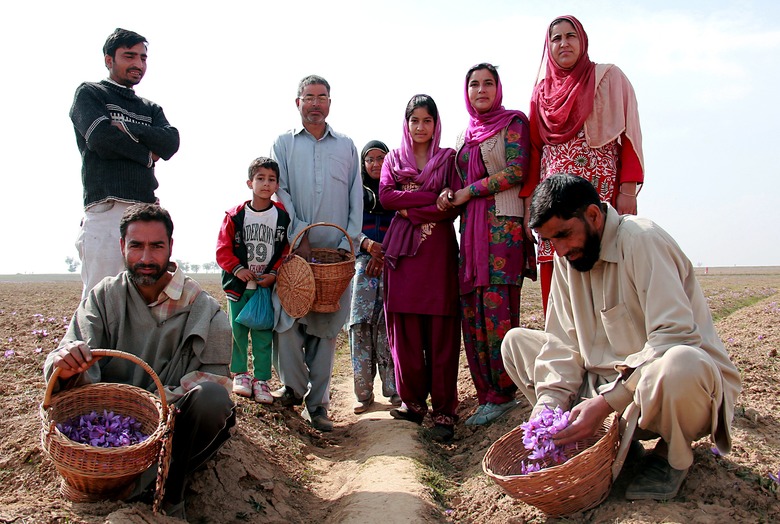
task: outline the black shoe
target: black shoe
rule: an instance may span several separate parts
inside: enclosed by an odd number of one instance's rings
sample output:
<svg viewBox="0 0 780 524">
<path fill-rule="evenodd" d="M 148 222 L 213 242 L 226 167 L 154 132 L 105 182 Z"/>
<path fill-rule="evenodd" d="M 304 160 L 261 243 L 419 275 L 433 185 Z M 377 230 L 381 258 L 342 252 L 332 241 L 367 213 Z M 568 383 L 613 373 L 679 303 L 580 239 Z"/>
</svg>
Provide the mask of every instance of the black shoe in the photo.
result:
<svg viewBox="0 0 780 524">
<path fill-rule="evenodd" d="M 421 424 L 425 416 L 411 411 L 404 407 L 392 408 L 389 413 L 393 418 L 401 420 L 405 420 L 413 422 L 419 425 Z"/>
<path fill-rule="evenodd" d="M 688 469 L 680 470 L 672 468 L 666 459 L 655 454 L 646 456 L 637 475 L 627 488 L 625 496 L 629 500 L 641 500 L 646 499 L 664 501 L 674 498 L 678 493 L 682 483 L 688 473 Z"/>
<path fill-rule="evenodd" d="M 288 386 L 283 386 L 277 390 L 276 390 L 271 393 L 275 401 L 285 407 L 300 406 L 303 402 L 303 398 L 296 396 L 294 390 Z"/>
<path fill-rule="evenodd" d="M 644 447 L 641 442 L 633 439 L 629 446 L 626 456 L 625 460 L 625 464 L 629 465 L 632 464 L 636 464 L 643 460 L 647 453 Z"/>
<path fill-rule="evenodd" d="M 164 502 L 162 507 L 163 513 L 167 516 L 180 519 L 185 521 L 187 520 L 185 508 L 185 503 L 183 499 L 177 503 Z"/>
<path fill-rule="evenodd" d="M 441 424 L 435 424 L 434 427 L 426 431 L 427 436 L 432 440 L 438 442 L 448 442 L 453 438 L 454 434 L 454 430 L 453 426 Z"/>
<path fill-rule="evenodd" d="M 302 417 L 309 422 L 312 427 L 322 432 L 329 432 L 333 430 L 333 422 L 330 420 L 324 407 L 321 406 L 310 412 L 307 407 L 302 413 Z"/>
</svg>

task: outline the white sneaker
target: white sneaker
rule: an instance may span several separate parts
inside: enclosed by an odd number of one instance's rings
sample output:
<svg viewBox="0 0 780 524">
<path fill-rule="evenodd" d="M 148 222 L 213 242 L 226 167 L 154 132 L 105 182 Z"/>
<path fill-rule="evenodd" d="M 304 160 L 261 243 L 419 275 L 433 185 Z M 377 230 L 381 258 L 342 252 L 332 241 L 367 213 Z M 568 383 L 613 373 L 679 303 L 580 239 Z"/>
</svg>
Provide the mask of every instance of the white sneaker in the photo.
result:
<svg viewBox="0 0 780 524">
<path fill-rule="evenodd" d="M 233 392 L 237 395 L 245 397 L 251 397 L 253 392 L 252 391 L 253 377 L 245 372 L 240 374 L 236 374 L 233 379 Z"/>
<path fill-rule="evenodd" d="M 266 404 L 273 404 L 273 397 L 271 394 L 270 389 L 266 381 L 256 380 L 253 384 L 252 391 L 253 389 L 254 400 L 259 403 Z"/>
</svg>

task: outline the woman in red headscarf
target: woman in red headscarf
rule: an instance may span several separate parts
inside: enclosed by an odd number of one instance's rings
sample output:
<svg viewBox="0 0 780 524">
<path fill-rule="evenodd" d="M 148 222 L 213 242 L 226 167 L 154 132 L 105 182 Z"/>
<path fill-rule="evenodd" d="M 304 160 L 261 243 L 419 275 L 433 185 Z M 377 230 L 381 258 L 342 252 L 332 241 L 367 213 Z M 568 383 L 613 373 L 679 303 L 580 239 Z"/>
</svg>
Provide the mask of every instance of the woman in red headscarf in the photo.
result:
<svg viewBox="0 0 780 524">
<path fill-rule="evenodd" d="M 530 135 L 527 117 L 522 112 L 505 109 L 502 104 L 502 85 L 496 68 L 487 62 L 471 67 L 466 75 L 464 92 L 467 111 L 470 117 L 468 127 L 458 139 L 457 166 L 462 184 L 459 188 L 448 188 L 442 191 L 437 203 L 443 209 L 462 205 L 459 279 L 460 283 L 460 300 L 464 345 L 479 404 L 476 410 L 466 421 L 466 425 L 484 425 L 496 419 L 517 405 L 515 399 L 516 386 L 505 371 L 501 354 L 501 341 L 508 330 L 519 326 L 521 289 L 524 277 L 535 278 L 536 268 L 533 243 L 523 224 L 524 204 L 534 185 L 526 185 L 530 158 Z"/>
<path fill-rule="evenodd" d="M 544 78 L 536 85 L 531 99 L 530 116 L 532 145 L 531 178 L 542 180 L 555 173 L 570 173 L 591 181 L 603 200 L 610 203 L 621 214 L 637 214 L 636 196 L 644 178 L 644 171 L 638 110 L 633 87 L 620 69 L 613 64 L 596 64 L 588 57 L 588 38 L 580 22 L 574 16 L 563 16 L 555 19 L 549 26 L 542 63 L 546 63 Z M 543 303 L 546 312 L 552 274 L 553 248 L 549 242 L 541 242 L 538 249 Z"/>
</svg>

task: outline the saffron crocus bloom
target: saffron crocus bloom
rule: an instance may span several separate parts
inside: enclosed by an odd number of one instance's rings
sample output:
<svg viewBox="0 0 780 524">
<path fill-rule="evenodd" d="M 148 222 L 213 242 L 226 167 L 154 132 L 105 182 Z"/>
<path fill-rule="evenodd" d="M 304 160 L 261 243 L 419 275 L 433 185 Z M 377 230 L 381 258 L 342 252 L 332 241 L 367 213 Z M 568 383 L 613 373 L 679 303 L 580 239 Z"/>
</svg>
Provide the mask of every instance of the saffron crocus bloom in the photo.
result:
<svg viewBox="0 0 780 524">
<path fill-rule="evenodd" d="M 528 455 L 528 462 L 524 461 L 520 464 L 522 474 L 532 473 L 550 465 L 561 464 L 567 460 L 565 452 L 571 445 L 560 447 L 554 443 L 553 436 L 568 426 L 569 412 L 565 412 L 559 407 L 552 409 L 546 407 L 535 417 L 524 423 L 520 426 L 523 431 L 523 446 L 532 452 Z"/>
<path fill-rule="evenodd" d="M 141 423 L 132 417 L 119 415 L 104 410 L 102 415 L 92 412 L 59 424 L 55 427 L 64 435 L 74 441 L 98 447 L 114 447 L 125 446 L 139 443 L 149 438 L 141 430 Z"/>
</svg>

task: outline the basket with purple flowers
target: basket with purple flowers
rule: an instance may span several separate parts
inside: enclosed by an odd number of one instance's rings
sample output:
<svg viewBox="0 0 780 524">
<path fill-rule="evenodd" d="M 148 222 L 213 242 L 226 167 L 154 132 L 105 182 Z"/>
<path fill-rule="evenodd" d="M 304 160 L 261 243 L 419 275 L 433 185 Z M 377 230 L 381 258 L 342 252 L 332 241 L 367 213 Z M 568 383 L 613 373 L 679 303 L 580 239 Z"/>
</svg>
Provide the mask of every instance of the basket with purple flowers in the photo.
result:
<svg viewBox="0 0 780 524">
<path fill-rule="evenodd" d="M 567 426 L 569 412 L 563 412 L 559 407 L 554 410 L 545 407 L 537 416 L 507 433 L 491 446 L 482 461 L 483 471 L 513 497 L 538 508 L 548 515 L 554 517 L 566 516 L 595 507 L 607 497 L 612 485 L 612 465 L 616 457 L 619 445 L 619 415 L 615 413 L 607 418 L 593 437 L 561 447 L 554 445 L 553 435 Z"/>
<path fill-rule="evenodd" d="M 42 448 L 53 462 L 62 477 L 61 490 L 64 497 L 75 502 L 87 502 L 122 497 L 137 477 L 157 461 L 163 445 L 171 434 L 167 430 L 173 423 L 163 387 L 157 375 L 148 364 L 134 355 L 117 350 L 95 349 L 91 351 L 94 357 L 111 357 L 127 359 L 142 367 L 152 378 L 160 396 L 135 386 L 116 383 L 101 383 L 89 384 L 64 391 L 53 396 L 52 392 L 58 379 L 60 368 L 55 368 L 49 381 L 40 411 L 42 420 L 41 438 Z"/>
</svg>

